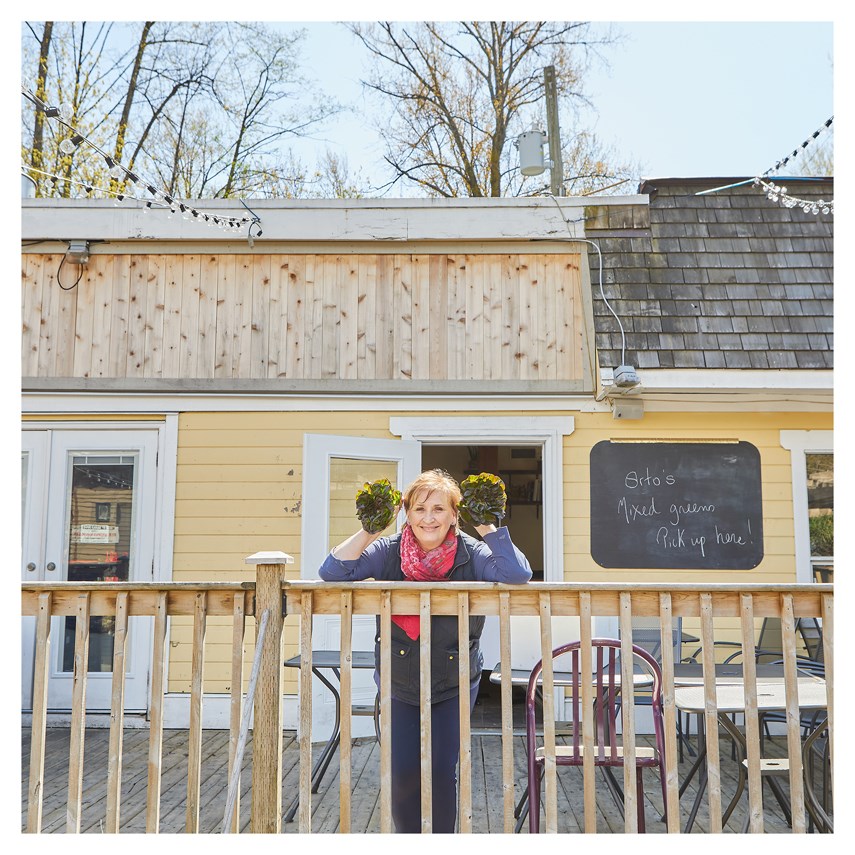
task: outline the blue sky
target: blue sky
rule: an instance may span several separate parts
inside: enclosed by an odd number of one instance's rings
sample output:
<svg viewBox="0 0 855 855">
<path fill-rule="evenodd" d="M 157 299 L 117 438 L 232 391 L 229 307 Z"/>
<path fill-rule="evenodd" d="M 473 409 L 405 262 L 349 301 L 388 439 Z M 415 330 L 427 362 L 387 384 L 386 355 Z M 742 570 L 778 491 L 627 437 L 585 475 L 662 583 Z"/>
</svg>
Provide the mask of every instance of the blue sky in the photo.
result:
<svg viewBox="0 0 855 855">
<path fill-rule="evenodd" d="M 626 39 L 605 52 L 611 68 L 594 64 L 586 89 L 597 111 L 584 111 L 580 120 L 625 159 L 644 164 L 644 177 L 745 176 L 761 173 L 789 153 L 833 115 L 833 25 L 829 22 L 617 22 Z M 341 117 L 316 138 L 295 146 L 308 165 L 326 146 L 347 157 L 352 172 L 361 166 L 365 175 L 380 175 L 375 166 L 381 159 L 382 147 L 364 118 L 375 102 L 366 100 L 358 79 L 366 72 L 366 53 L 346 29 L 332 22 L 291 24 L 309 29 L 304 52 L 305 68 L 325 91 L 355 108 L 352 114 Z M 573 129 L 562 126 L 562 137 Z"/>
</svg>

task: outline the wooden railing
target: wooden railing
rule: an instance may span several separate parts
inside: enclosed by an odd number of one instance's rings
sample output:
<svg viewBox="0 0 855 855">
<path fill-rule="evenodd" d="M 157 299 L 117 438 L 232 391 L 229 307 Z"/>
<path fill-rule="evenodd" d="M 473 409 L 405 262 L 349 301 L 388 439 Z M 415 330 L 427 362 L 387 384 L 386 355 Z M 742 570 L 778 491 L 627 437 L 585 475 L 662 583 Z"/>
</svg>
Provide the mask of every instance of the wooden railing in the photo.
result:
<svg viewBox="0 0 855 855">
<path fill-rule="evenodd" d="M 299 832 L 311 832 L 312 616 L 341 615 L 341 709 L 350 710 L 352 695 L 352 618 L 356 615 L 380 615 L 381 648 L 380 832 L 391 832 L 391 740 L 385 737 L 391 717 L 391 615 L 420 614 L 422 726 L 422 831 L 431 831 L 430 641 L 430 615 L 455 615 L 465 638 L 470 615 L 499 616 L 501 661 L 512 662 L 511 616 L 538 616 L 543 656 L 568 639 L 553 637 L 551 617 L 578 616 L 583 670 L 590 663 L 593 616 L 618 616 L 623 662 L 630 662 L 632 617 L 658 617 L 662 633 L 667 831 L 679 832 L 676 709 L 674 699 L 674 663 L 671 642 L 672 616 L 699 619 L 702 656 L 710 832 L 723 830 L 715 678 L 714 618 L 738 619 L 745 670 L 745 705 L 750 831 L 763 831 L 757 686 L 754 670 L 755 618 L 780 617 L 782 626 L 787 738 L 793 832 L 806 831 L 798 694 L 795 620 L 799 617 L 822 617 L 830 742 L 833 734 L 833 585 L 767 585 L 535 584 L 512 586 L 484 583 L 432 584 L 367 582 L 344 584 L 281 581 L 287 556 L 265 553 L 247 560 L 257 564 L 257 583 L 226 584 L 35 583 L 23 585 L 23 614 L 37 617 L 37 657 L 34 681 L 27 831 L 41 832 L 51 615 L 76 616 L 67 821 L 66 831 L 80 831 L 89 616 L 115 615 L 113 682 L 107 790 L 106 831 L 120 830 L 124 661 L 128 622 L 138 615 L 154 617 L 146 832 L 158 832 L 167 617 L 193 616 L 186 831 L 199 831 L 203 674 L 207 617 L 230 615 L 233 621 L 229 770 L 231 779 L 241 718 L 245 619 L 270 609 L 272 620 L 267 628 L 254 707 L 251 831 L 280 832 L 282 805 L 282 614 L 300 615 L 300 689 Z M 502 796 L 505 832 L 513 831 L 515 796 L 510 669 L 502 669 Z M 470 714 L 466 693 L 460 695 L 459 831 L 472 831 L 472 779 Z M 622 707 L 622 732 L 626 747 L 624 824 L 627 832 L 637 831 L 633 707 L 626 701 Z M 350 715 L 341 716 L 340 775 L 340 832 L 350 832 L 352 791 Z M 555 736 L 551 715 L 544 722 L 546 831 L 557 831 Z M 596 831 L 597 804 L 590 728 L 583 731 L 584 831 Z M 543 667 L 543 697 L 553 696 L 553 668 Z M 458 656 L 461 684 L 468 684 L 468 656 Z M 231 829 L 238 830 L 238 809 Z"/>
</svg>

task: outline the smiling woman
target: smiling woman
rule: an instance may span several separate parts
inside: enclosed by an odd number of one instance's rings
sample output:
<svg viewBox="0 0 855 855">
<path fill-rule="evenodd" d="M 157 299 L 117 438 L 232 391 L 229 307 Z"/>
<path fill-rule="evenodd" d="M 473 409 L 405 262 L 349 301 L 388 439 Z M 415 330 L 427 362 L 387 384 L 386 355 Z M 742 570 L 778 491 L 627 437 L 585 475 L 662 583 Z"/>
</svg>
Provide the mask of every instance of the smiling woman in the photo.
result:
<svg viewBox="0 0 855 855">
<path fill-rule="evenodd" d="M 318 572 L 325 581 L 357 581 L 369 578 L 392 581 L 442 582 L 453 581 L 528 582 L 532 575 L 528 560 L 512 543 L 506 527 L 498 528 L 482 516 L 474 520 L 480 541 L 458 530 L 458 515 L 463 506 L 460 485 L 443 470 L 426 470 L 404 490 L 402 502 L 408 519 L 402 531 L 388 538 L 362 528 L 332 550 Z M 484 664 L 479 643 L 485 617 L 470 617 L 468 644 L 458 638 L 457 618 L 449 616 L 431 617 L 431 736 L 433 832 L 454 832 L 456 816 L 456 770 L 459 748 L 459 655 L 468 655 L 470 707 L 474 706 Z M 397 831 L 417 833 L 421 830 L 420 791 L 420 687 L 419 654 L 420 619 L 418 615 L 392 615 L 392 811 Z M 380 650 L 375 643 L 375 680 L 379 688 Z M 375 640 L 379 643 L 379 619 Z"/>
</svg>

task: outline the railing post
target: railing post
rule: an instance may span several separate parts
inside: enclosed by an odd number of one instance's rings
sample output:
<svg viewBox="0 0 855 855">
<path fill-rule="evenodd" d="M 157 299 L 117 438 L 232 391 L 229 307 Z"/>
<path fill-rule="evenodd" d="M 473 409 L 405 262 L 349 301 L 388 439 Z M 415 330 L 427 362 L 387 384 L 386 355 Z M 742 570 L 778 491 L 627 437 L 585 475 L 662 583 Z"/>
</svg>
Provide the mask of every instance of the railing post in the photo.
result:
<svg viewBox="0 0 855 855">
<path fill-rule="evenodd" d="M 256 565 L 256 591 L 255 612 L 256 620 L 268 608 L 270 614 L 263 642 L 259 681 L 254 703 L 251 829 L 252 833 L 281 833 L 282 694 L 281 687 L 283 608 L 282 586 L 284 565 L 293 563 L 293 557 L 281 552 L 259 552 L 246 558 L 244 563 Z"/>
</svg>

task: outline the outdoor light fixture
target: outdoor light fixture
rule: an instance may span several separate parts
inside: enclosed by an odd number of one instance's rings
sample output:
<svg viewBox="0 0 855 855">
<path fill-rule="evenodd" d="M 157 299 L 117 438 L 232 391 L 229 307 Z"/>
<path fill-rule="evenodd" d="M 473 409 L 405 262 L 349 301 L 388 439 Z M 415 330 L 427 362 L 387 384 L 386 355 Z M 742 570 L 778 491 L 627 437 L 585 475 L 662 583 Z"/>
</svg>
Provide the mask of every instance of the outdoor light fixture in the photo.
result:
<svg viewBox="0 0 855 855">
<path fill-rule="evenodd" d="M 89 252 L 89 242 L 85 240 L 70 240 L 68 243 L 68 248 L 65 254 L 65 261 L 77 265 L 84 265 L 88 263 L 90 255 Z"/>
<path fill-rule="evenodd" d="M 634 367 L 630 365 L 620 365 L 614 370 L 613 379 L 614 385 L 623 389 L 628 389 L 636 387 L 640 384 L 640 379 Z"/>
</svg>

